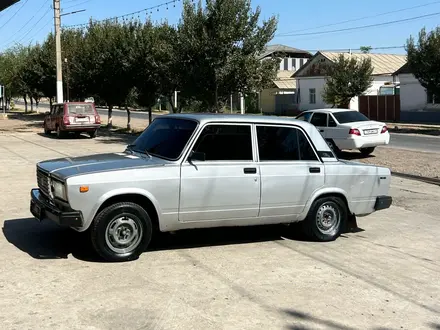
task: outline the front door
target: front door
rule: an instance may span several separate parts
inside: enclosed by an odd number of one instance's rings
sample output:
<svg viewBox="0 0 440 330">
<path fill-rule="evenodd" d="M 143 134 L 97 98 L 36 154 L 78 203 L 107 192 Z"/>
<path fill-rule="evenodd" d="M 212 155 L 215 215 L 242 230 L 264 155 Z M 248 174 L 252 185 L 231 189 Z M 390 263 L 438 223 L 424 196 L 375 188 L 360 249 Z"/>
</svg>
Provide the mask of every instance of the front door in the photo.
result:
<svg viewBox="0 0 440 330">
<path fill-rule="evenodd" d="M 261 175 L 261 196 L 260 217 L 275 217 L 293 220 L 304 210 L 305 205 L 314 192 L 324 185 L 325 167 L 318 157 L 305 133 L 299 127 L 280 125 L 257 125 L 258 152 Z"/>
<path fill-rule="evenodd" d="M 260 199 L 260 173 L 259 168 L 254 159 L 251 124 L 219 124 L 206 124 L 191 150 L 200 153 L 205 156 L 205 161 L 184 161 L 181 168 L 181 185 L 179 215 L 179 221 L 185 222 L 196 221 L 209 221 L 253 218 L 258 216 Z"/>
</svg>

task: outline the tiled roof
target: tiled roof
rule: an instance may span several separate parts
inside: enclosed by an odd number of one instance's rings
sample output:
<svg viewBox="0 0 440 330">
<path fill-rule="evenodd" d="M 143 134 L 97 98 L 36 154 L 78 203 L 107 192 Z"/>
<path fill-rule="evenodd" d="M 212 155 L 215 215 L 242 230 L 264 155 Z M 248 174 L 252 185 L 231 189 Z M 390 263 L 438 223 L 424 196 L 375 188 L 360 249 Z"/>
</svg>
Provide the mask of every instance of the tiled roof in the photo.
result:
<svg viewBox="0 0 440 330">
<path fill-rule="evenodd" d="M 404 65 L 407 61 L 406 55 L 382 54 L 372 54 L 354 53 L 350 54 L 348 53 L 328 52 L 319 52 L 325 57 L 332 61 L 336 60 L 340 54 L 342 54 L 347 57 L 352 56 L 360 59 L 367 58 L 371 58 L 373 69 L 373 75 L 381 75 L 392 74 Z"/>
<path fill-rule="evenodd" d="M 275 44 L 277 45 L 267 45 L 265 49 L 259 56 L 259 58 L 263 58 L 268 56 L 276 52 L 288 53 L 303 54 L 309 55 L 311 58 L 311 54 L 307 51 L 279 44 Z"/>
</svg>

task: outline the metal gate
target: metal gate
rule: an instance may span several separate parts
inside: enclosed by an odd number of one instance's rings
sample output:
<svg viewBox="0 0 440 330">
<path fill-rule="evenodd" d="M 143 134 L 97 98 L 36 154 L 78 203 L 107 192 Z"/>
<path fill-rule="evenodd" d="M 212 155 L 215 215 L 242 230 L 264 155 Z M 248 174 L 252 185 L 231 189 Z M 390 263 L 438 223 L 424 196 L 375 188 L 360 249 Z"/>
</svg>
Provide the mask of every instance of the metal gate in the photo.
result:
<svg viewBox="0 0 440 330">
<path fill-rule="evenodd" d="M 400 95 L 366 95 L 359 97 L 359 111 L 365 115 L 372 120 L 383 121 L 389 121 L 398 122 L 400 119 Z"/>
</svg>

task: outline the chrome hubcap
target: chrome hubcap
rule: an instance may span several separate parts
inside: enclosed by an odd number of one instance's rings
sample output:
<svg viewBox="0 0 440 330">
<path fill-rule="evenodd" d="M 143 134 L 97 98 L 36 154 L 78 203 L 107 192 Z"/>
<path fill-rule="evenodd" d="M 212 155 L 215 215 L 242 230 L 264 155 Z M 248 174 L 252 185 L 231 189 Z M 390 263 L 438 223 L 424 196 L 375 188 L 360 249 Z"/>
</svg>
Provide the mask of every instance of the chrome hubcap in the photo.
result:
<svg viewBox="0 0 440 330">
<path fill-rule="evenodd" d="M 134 250 L 139 244 L 141 240 L 142 236 L 142 229 L 140 225 L 134 220 L 129 217 L 125 216 L 114 219 L 110 222 L 107 227 L 105 236 L 108 247 L 113 251 L 117 253 L 128 253 Z"/>
<path fill-rule="evenodd" d="M 334 203 L 329 202 L 323 204 L 318 210 L 316 217 L 316 223 L 318 228 L 321 233 L 325 234 L 329 234 L 331 235 L 335 234 L 339 227 L 341 219 L 340 213 L 337 207 Z"/>
</svg>

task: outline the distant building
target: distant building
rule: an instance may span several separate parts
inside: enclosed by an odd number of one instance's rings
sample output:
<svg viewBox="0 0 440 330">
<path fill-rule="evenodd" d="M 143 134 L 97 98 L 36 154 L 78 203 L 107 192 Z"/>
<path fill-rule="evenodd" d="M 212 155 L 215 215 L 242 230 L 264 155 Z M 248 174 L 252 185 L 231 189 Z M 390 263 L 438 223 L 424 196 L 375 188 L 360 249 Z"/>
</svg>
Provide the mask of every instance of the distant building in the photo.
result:
<svg viewBox="0 0 440 330">
<path fill-rule="evenodd" d="M 406 63 L 406 55 L 380 54 L 349 53 L 327 52 L 323 52 L 319 51 L 303 66 L 291 76 L 296 79 L 297 97 L 300 111 L 320 108 L 331 107 L 332 105 L 326 104 L 323 99 L 322 95 L 326 82 L 326 67 L 334 62 L 340 54 L 348 57 L 352 56 L 359 59 L 366 58 L 371 58 L 373 69 L 373 81 L 372 85 L 365 93 L 365 95 L 378 95 L 381 87 L 388 84 L 397 83 L 395 72 Z M 349 104 L 351 109 L 359 110 L 358 97 L 354 97 Z"/>
<path fill-rule="evenodd" d="M 295 114 L 298 110 L 296 99 L 296 80 L 292 76 L 301 66 L 305 65 L 312 56 L 311 52 L 283 45 L 269 45 L 262 54 L 258 57 L 263 60 L 266 58 L 277 57 L 281 59 L 276 79 L 273 80 L 273 84 L 269 87 L 261 92 L 260 97 L 260 107 L 262 112 L 268 114 L 274 113 L 275 114 L 284 115 Z"/>
</svg>

